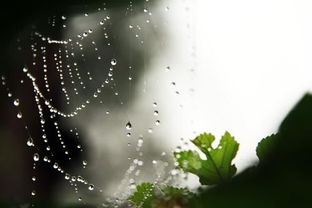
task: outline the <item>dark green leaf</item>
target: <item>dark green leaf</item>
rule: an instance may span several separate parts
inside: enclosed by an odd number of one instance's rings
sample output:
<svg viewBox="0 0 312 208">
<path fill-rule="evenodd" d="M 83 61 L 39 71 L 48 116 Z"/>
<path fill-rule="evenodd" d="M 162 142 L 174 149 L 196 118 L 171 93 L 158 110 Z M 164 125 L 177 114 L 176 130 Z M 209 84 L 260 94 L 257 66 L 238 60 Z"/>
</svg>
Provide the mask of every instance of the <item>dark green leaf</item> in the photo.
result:
<svg viewBox="0 0 312 208">
<path fill-rule="evenodd" d="M 272 151 L 273 148 L 275 144 L 277 139 L 277 135 L 273 134 L 272 135 L 267 137 L 263 139 L 259 142 L 257 147 L 256 149 L 256 153 L 258 157 L 261 162 L 265 160 Z"/>
</svg>

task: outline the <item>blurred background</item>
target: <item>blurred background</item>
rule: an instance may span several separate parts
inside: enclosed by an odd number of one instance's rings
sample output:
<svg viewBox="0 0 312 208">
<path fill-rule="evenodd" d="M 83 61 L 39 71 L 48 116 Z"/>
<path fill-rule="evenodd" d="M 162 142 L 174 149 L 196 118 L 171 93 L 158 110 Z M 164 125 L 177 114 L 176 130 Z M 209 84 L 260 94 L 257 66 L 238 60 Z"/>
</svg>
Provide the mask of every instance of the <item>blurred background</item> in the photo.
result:
<svg viewBox="0 0 312 208">
<path fill-rule="evenodd" d="M 107 198 L 123 198 L 137 184 L 143 181 L 167 181 L 195 188 L 198 184 L 197 178 L 189 176 L 188 180 L 181 182 L 175 171 L 171 155 L 173 151 L 186 148 L 195 148 L 187 142 L 201 132 L 210 132 L 219 137 L 227 130 L 240 142 L 240 149 L 235 161 L 239 171 L 256 162 L 255 148 L 260 139 L 275 132 L 288 111 L 305 92 L 311 89 L 311 77 L 312 30 L 310 26 L 312 4 L 308 1 L 281 0 L 249 1 L 166 0 L 133 2 L 126 0 L 122 1 L 49 2 L 46 6 L 36 2 L 18 7 L 20 11 L 14 16 L 12 10 L 7 9 L 2 20 L 3 27 L 7 29 L 2 35 L 3 48 L 1 58 L 3 64 L 1 72 L 5 77 L 0 92 L 1 99 L 0 144 L 0 200 L 19 204 L 31 201 L 49 201 L 89 203 L 101 203 Z M 52 104 L 63 112 L 73 112 L 82 104 L 87 106 L 74 117 L 53 116 L 42 98 L 40 102 L 45 119 L 43 128 L 32 82 L 23 70 L 25 66 L 35 78 L 40 90 Z M 53 163 L 47 163 L 42 159 L 48 154 L 47 145 L 53 150 L 52 160 L 57 162 L 66 171 L 62 173 L 53 168 Z M 65 180 L 65 173 L 75 176 L 81 176 L 89 182 L 85 185 Z M 55 122 L 60 130 L 65 147 L 60 143 Z M 34 141 L 36 147 L 27 147 L 30 135 Z M 48 145 L 44 142 L 42 128 L 49 139 Z M 35 170 L 33 156 L 39 152 L 40 160 L 35 162 Z M 17 118 L 18 112 L 22 112 L 22 119 Z M 30 12 L 21 12 L 23 7 Z M 90 192 L 90 184 L 95 186 Z M 31 196 L 34 189 L 37 193 Z"/>
</svg>

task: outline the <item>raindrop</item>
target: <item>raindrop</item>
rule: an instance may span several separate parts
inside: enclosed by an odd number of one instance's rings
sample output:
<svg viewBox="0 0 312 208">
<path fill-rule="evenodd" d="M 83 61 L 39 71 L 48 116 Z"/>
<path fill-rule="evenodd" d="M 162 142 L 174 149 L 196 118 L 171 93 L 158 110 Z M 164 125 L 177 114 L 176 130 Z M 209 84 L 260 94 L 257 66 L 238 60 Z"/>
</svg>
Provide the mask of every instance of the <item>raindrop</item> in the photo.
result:
<svg viewBox="0 0 312 208">
<path fill-rule="evenodd" d="M 132 129 L 132 125 L 129 120 L 127 124 L 126 123 L 126 128 L 127 130 L 131 130 Z"/>
<path fill-rule="evenodd" d="M 155 117 L 156 116 L 160 115 L 159 114 L 159 113 L 156 109 L 154 112 Z"/>
<path fill-rule="evenodd" d="M 111 65 L 115 66 L 117 64 L 117 60 L 116 59 L 112 59 L 111 61 Z"/>
<path fill-rule="evenodd" d="M 33 156 L 33 160 L 35 161 L 39 161 L 40 158 L 38 153 L 35 153 Z"/>
<path fill-rule="evenodd" d="M 59 167 L 58 164 L 59 163 L 54 163 L 53 168 L 56 169 Z"/>
<path fill-rule="evenodd" d="M 49 159 L 46 155 L 43 160 L 46 162 L 50 161 L 49 160 Z"/>
<path fill-rule="evenodd" d="M 160 120 L 156 120 L 155 124 L 158 126 L 160 125 Z"/>
<path fill-rule="evenodd" d="M 129 187 L 129 188 L 133 190 L 136 189 L 136 184 L 135 183 L 131 183 Z"/>
<path fill-rule="evenodd" d="M 87 161 L 85 160 L 83 160 L 82 163 L 85 167 L 87 165 Z"/>
<path fill-rule="evenodd" d="M 170 173 L 172 176 L 176 176 L 179 172 L 178 170 L 174 169 L 173 170 L 172 169 Z"/>
<path fill-rule="evenodd" d="M 94 185 L 93 184 L 89 184 L 88 188 L 90 191 L 94 190 Z"/>
<path fill-rule="evenodd" d="M 20 112 L 17 113 L 17 118 L 20 119 L 22 118 L 22 113 Z"/>
<path fill-rule="evenodd" d="M 35 196 L 36 195 L 36 191 L 34 189 L 31 193 L 32 196 Z"/>
<path fill-rule="evenodd" d="M 19 99 L 15 99 L 13 103 L 15 106 L 19 106 L 20 102 Z"/>
<path fill-rule="evenodd" d="M 34 146 L 34 143 L 32 137 L 28 137 L 27 142 L 27 146 L 31 146 L 29 147 Z"/>
<path fill-rule="evenodd" d="M 68 180 L 70 179 L 70 175 L 69 174 L 65 174 L 65 179 Z"/>
</svg>

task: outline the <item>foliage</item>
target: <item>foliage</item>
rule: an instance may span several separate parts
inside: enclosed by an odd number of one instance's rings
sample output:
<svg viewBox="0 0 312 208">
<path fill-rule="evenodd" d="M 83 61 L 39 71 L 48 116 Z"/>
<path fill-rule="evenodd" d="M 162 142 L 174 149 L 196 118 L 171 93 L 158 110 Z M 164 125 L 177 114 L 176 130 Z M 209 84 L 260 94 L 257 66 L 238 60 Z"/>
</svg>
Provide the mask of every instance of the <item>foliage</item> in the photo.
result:
<svg viewBox="0 0 312 208">
<path fill-rule="evenodd" d="M 277 140 L 277 136 L 276 134 L 272 134 L 272 135 L 267 137 L 263 139 L 259 142 L 257 147 L 256 149 L 256 153 L 260 161 L 263 161 L 270 156 L 270 155 L 273 151 L 271 150 L 273 149 L 275 145 Z"/>
<path fill-rule="evenodd" d="M 180 188 L 164 185 L 163 186 L 150 183 L 143 183 L 138 185 L 135 193 L 133 193 L 128 199 L 138 208 L 161 208 L 174 207 L 185 208 L 189 206 L 189 201 L 193 196 L 194 194 L 184 188 Z"/>
<path fill-rule="evenodd" d="M 147 208 L 151 207 L 151 205 L 152 201 L 156 199 L 156 197 L 154 191 L 154 184 L 148 183 L 142 183 L 135 188 L 137 189 L 136 191 L 133 195 L 129 197 L 129 199 L 132 203 L 136 205 L 137 208 Z"/>
<path fill-rule="evenodd" d="M 212 147 L 215 137 L 211 134 L 204 133 L 195 138 L 192 142 L 205 154 L 206 158 L 205 160 L 201 159 L 199 155 L 196 151 L 189 151 L 175 152 L 174 155 L 178 162 L 180 167 L 185 171 L 192 173 L 198 176 L 202 185 L 210 185 L 222 183 L 227 181 L 232 178 L 235 174 L 237 169 L 236 169 L 235 165 L 232 165 L 232 161 L 236 155 L 239 145 L 231 135 L 227 131 L 222 137 L 219 145 L 215 148 Z"/>
</svg>

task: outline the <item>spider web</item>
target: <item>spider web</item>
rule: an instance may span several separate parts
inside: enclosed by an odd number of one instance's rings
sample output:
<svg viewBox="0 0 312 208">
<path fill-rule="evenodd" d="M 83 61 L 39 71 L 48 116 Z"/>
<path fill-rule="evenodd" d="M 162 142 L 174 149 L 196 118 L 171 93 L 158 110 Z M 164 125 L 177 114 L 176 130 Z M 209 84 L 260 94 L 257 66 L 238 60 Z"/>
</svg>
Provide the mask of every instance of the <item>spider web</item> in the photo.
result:
<svg viewBox="0 0 312 208">
<path fill-rule="evenodd" d="M 62 39 L 53 39 L 48 32 L 39 30 L 35 27 L 30 30 L 29 35 L 23 38 L 25 45 L 20 54 L 30 54 L 18 72 L 20 80 L 7 79 L 5 75 L 2 76 L 2 86 L 6 91 L 9 101 L 13 103 L 17 118 L 24 127 L 26 138 L 26 144 L 32 153 L 32 190 L 30 194 L 33 206 L 41 193 L 36 189 L 42 180 L 41 175 L 37 170 L 43 168 L 63 179 L 58 186 L 63 190 L 70 188 L 73 191 L 60 191 L 58 198 L 62 201 L 97 204 L 104 206 L 121 206 L 139 183 L 146 180 L 155 183 L 179 184 L 186 175 L 181 175 L 170 155 L 173 149 L 158 145 L 155 137 L 169 133 L 161 129 L 166 120 L 161 110 L 165 103 L 158 103 L 159 92 L 153 94 L 158 87 L 170 92 L 169 98 L 173 100 L 173 107 L 169 105 L 169 109 L 177 108 L 177 115 L 183 111 L 183 89 L 178 89 L 177 74 L 182 73 L 193 74 L 195 64 L 190 60 L 186 72 L 182 70 L 174 72 L 170 59 L 160 60 L 161 75 L 148 75 L 156 54 L 160 54 L 169 45 L 161 31 L 164 26 L 168 26 L 169 22 L 159 20 L 163 14 L 171 12 L 169 1 L 150 2 L 146 0 L 142 5 L 135 5 L 130 1 L 126 8 L 115 11 L 103 4 L 94 12 L 76 16 L 55 16 L 48 19 L 48 30 L 63 34 Z M 94 130 L 103 126 L 101 142 L 94 142 L 95 146 L 104 146 L 96 150 L 91 162 L 87 159 L 89 154 L 82 138 L 92 140 Z M 121 166 L 116 173 L 111 173 L 111 177 L 105 177 L 113 166 Z M 189 144 L 181 138 L 181 146 L 177 147 L 178 151 Z M 134 108 L 132 103 L 142 98 L 144 102 Z M 98 179 L 101 175 L 103 180 L 113 180 L 114 183 L 101 183 Z M 23 87 L 23 95 L 15 91 L 17 85 Z M 95 116 L 101 117 L 95 121 L 98 126 L 94 127 L 94 122 L 88 120 Z M 79 130 L 82 125 L 86 129 L 82 135 Z M 36 108 L 32 110 L 28 106 L 30 102 Z M 187 31 L 191 33 L 190 26 L 187 22 Z M 115 160 L 115 165 L 106 165 Z M 113 154 L 119 152 L 119 159 Z M 104 170 L 94 168 L 104 166 Z M 103 160 L 103 165 L 97 165 Z M 159 87 L 165 83 L 166 87 Z"/>
</svg>

